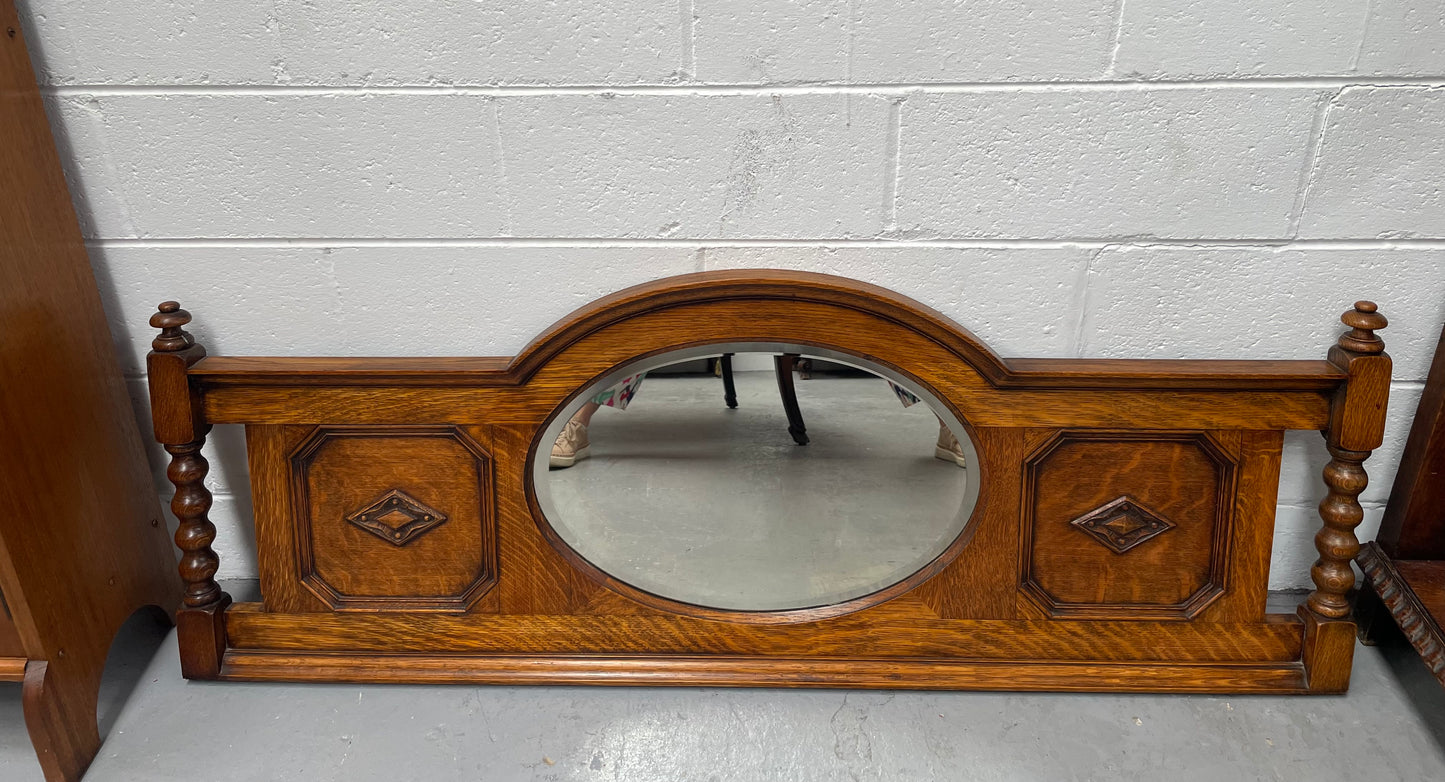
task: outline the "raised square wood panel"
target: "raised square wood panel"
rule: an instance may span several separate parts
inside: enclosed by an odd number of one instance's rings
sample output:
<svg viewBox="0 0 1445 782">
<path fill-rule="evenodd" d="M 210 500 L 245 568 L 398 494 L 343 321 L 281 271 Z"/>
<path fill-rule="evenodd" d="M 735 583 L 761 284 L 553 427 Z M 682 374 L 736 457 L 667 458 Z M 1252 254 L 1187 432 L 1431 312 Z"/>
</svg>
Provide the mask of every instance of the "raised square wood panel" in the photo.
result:
<svg viewBox="0 0 1445 782">
<path fill-rule="evenodd" d="M 1228 552 L 1235 501 L 1235 459 L 1205 432 L 1064 432 L 1051 439 L 1028 459 L 1022 591 L 1051 615 L 1127 619 L 1192 618 L 1225 592 Z"/>
<path fill-rule="evenodd" d="M 327 606 L 339 610 L 467 610 L 496 583 L 495 515 L 492 488 L 492 461 L 485 447 L 466 432 L 450 427 L 318 427 L 290 457 L 293 492 L 296 572 L 303 584 Z M 267 538 L 257 542 L 270 547 L 285 543 Z M 286 552 L 268 551 L 269 557 L 284 557 Z"/>
</svg>

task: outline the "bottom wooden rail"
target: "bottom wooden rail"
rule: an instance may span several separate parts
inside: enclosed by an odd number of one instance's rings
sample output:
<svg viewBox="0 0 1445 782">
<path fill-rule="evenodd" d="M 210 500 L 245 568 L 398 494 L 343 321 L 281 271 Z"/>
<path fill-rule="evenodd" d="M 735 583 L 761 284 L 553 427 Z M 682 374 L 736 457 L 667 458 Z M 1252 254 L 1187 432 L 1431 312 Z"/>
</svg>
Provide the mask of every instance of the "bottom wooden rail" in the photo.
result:
<svg viewBox="0 0 1445 782">
<path fill-rule="evenodd" d="M 792 659 L 1015 660 L 1128 663 L 1287 663 L 1301 660 L 1305 626 L 1295 615 L 1267 615 L 1264 622 L 1229 624 L 1145 621 L 1053 620 L 871 620 L 843 618 L 805 625 L 763 626 L 727 623 L 673 616 L 440 615 L 415 612 L 287 613 L 264 611 L 257 603 L 233 604 L 224 614 L 226 643 L 232 649 L 291 653 L 457 655 L 523 655 L 545 657 L 596 655 L 659 658 L 708 655 Z"/>
<path fill-rule="evenodd" d="M 23 682 L 25 675 L 25 667 L 28 660 L 22 657 L 0 657 L 0 681 L 13 682 Z"/>
<path fill-rule="evenodd" d="M 1301 693 L 1310 691 L 1301 663 L 1247 664 L 1083 663 L 1015 661 L 858 659 L 815 659 L 703 656 L 516 656 L 307 654 L 229 650 L 225 655 L 220 680 L 320 682 L 645 685 L 736 687 L 766 686 L 1029 691 L 1096 691 L 1230 693 Z"/>
<path fill-rule="evenodd" d="M 896 620 L 855 627 L 846 619 L 831 620 L 818 627 L 737 626 L 682 617 L 451 616 L 417 613 L 286 614 L 265 612 L 258 603 L 241 603 L 225 611 L 226 646 L 215 678 L 222 680 L 409 683 L 550 684 L 832 687 L 963 690 L 1294 693 L 1343 691 L 1344 681 L 1311 675 L 1309 623 L 1293 615 L 1266 615 L 1263 622 L 1232 624 L 1157 622 L 950 620 Z"/>
</svg>

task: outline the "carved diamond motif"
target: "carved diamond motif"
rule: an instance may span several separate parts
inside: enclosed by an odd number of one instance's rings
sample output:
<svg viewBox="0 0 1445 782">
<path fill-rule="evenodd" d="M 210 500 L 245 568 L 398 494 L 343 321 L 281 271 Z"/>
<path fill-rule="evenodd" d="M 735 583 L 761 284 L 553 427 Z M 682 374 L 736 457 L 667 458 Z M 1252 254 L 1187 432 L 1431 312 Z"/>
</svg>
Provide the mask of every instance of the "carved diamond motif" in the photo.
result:
<svg viewBox="0 0 1445 782">
<path fill-rule="evenodd" d="M 1074 520 L 1069 522 L 1118 554 L 1122 553 L 1175 527 L 1174 523 L 1129 497 L 1122 496 Z"/>
<path fill-rule="evenodd" d="M 347 521 L 399 547 L 405 545 L 429 530 L 444 523 L 448 518 L 443 513 L 422 503 L 398 489 L 392 489 L 366 506 L 346 516 Z"/>
</svg>

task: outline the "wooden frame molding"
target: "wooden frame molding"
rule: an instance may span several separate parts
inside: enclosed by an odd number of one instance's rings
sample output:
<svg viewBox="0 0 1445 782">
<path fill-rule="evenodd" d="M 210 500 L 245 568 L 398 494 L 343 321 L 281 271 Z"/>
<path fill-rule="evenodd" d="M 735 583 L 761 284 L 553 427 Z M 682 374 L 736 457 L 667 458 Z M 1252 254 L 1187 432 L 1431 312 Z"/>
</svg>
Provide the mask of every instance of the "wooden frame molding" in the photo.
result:
<svg viewBox="0 0 1445 782">
<path fill-rule="evenodd" d="M 1376 639 L 1389 614 L 1440 682 L 1445 687 L 1445 592 L 1445 483 L 1440 477 L 1445 471 L 1445 330 L 1442 330 L 1383 517 L 1376 539 L 1362 547 L 1356 559 L 1374 595 L 1363 589 L 1357 606 L 1364 639 Z"/>
<path fill-rule="evenodd" d="M 1380 444 L 1390 362 L 1374 332 L 1386 325 L 1372 303 L 1360 302 L 1342 318 L 1350 327 L 1323 362 L 1003 359 L 963 328 L 924 306 L 876 286 L 820 274 L 752 270 L 683 275 L 612 293 L 562 320 L 512 358 L 208 358 L 182 328 L 190 317 L 171 302 L 162 305 L 150 379 L 158 439 L 174 452 L 187 604 L 179 622 L 185 676 L 237 680 L 672 684 L 1215 692 L 1340 692 L 1347 688 L 1355 628 L 1346 610 L 1365 457 Z M 786 343 L 857 357 L 913 382 L 965 425 L 977 454 L 978 499 L 964 532 L 941 556 L 901 582 L 843 605 L 782 612 L 736 612 L 687 606 L 641 593 L 591 566 L 559 539 L 537 500 L 531 466 L 552 421 L 594 382 L 633 362 L 677 350 L 738 343 Z M 1267 614 L 1265 607 L 1283 431 L 1321 430 L 1332 450 L 1312 594 L 1298 614 Z M 213 535 L 196 463 L 205 432 L 217 423 L 246 425 L 263 601 L 234 605 L 214 585 Z M 414 509 L 363 529 L 345 519 L 385 496 L 407 497 Z M 345 598 L 316 592 L 307 558 L 350 580 Z M 447 516 L 402 546 L 383 538 L 419 516 Z M 319 443 L 344 431 L 352 444 L 323 452 Z M 1103 546 L 1091 521 L 1114 524 Z"/>
<path fill-rule="evenodd" d="M 1382 550 L 1378 542 L 1372 541 L 1362 547 L 1357 560 L 1368 583 L 1432 673 L 1445 683 L 1445 636 L 1435 618 L 1397 566 Z"/>
</svg>

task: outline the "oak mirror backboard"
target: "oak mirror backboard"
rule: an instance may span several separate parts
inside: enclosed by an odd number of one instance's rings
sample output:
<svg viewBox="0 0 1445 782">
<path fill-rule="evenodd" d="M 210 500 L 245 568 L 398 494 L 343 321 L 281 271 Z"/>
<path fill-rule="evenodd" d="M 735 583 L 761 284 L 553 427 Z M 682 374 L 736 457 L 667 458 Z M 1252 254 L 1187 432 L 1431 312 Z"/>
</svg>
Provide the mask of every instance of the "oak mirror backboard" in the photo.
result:
<svg viewBox="0 0 1445 782">
<path fill-rule="evenodd" d="M 1361 301 L 1343 315 L 1344 334 L 1321 335 L 1321 358 L 1284 361 L 1111 360 L 1002 358 L 960 325 L 910 299 L 862 282 L 812 273 L 748 270 L 668 277 L 606 296 L 564 318 L 512 358 L 286 358 L 209 356 L 184 329 L 192 315 L 167 301 L 150 323 L 160 329 L 148 361 L 156 436 L 170 454 L 186 605 L 178 616 L 183 673 L 190 678 L 232 680 L 652 684 L 1204 692 L 1342 692 L 1348 685 L 1355 630 L 1348 601 L 1366 459 L 1380 444 L 1391 369 L 1375 304 Z M 1270 613 L 1266 604 L 1284 431 L 1322 431 L 1332 458 L 1324 473 L 1313 592 L 1296 612 Z M 245 425 L 261 587 L 259 602 L 235 603 L 219 588 L 202 448 L 212 424 Z"/>
</svg>

